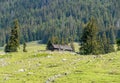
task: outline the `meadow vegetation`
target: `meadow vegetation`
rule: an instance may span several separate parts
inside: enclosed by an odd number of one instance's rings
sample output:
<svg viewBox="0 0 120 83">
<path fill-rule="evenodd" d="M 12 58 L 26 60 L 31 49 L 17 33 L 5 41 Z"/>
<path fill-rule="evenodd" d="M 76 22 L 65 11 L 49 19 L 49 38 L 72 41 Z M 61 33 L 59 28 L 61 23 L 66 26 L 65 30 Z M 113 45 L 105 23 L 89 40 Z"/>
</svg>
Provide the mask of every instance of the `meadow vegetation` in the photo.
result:
<svg viewBox="0 0 120 83">
<path fill-rule="evenodd" d="M 120 61 L 120 52 L 115 52 L 103 55 L 92 55 L 86 56 L 81 55 L 71 52 L 55 51 L 53 52 L 49 51 L 45 51 L 46 49 L 46 45 L 40 44 L 37 43 L 39 42 L 30 42 L 32 43 L 27 43 L 27 47 L 26 49 L 30 51 L 24 53 L 21 45 L 20 48 L 18 52 L 16 53 L 8 53 L 4 55 L 1 55 L 0 53 L 0 83 L 54 83 L 52 82 L 57 83 L 119 83 L 120 81 Z M 76 49 L 74 50 L 79 51 L 79 47 L 78 43 L 74 43 Z M 0 52 L 1 53 L 2 53 L 2 49 Z"/>
</svg>

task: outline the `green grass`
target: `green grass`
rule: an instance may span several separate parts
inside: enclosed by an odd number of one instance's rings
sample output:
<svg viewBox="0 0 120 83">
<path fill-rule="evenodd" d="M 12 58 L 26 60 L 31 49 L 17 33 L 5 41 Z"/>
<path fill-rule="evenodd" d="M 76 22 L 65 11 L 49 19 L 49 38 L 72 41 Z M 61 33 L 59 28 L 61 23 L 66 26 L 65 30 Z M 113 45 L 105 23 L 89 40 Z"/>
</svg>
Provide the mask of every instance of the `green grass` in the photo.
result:
<svg viewBox="0 0 120 83">
<path fill-rule="evenodd" d="M 22 53 L 22 46 L 20 46 L 19 52 L 6 54 L 7 55 L 0 55 L 0 83 L 45 83 L 48 79 L 52 79 L 54 76 L 54 78 L 50 83 L 92 83 L 119 83 L 120 81 L 120 52 L 117 52 L 104 55 L 100 55 L 98 56 L 94 55 L 84 56 L 76 54 L 69 52 L 60 52 L 54 51 L 56 52 L 45 51 L 45 45 L 37 44 L 37 42 L 32 42 L 27 44 L 28 45 L 27 48 L 28 52 L 24 53 L 23 51 Z M 75 43 L 76 49 L 77 52 L 79 47 L 78 47 L 77 43 Z"/>
</svg>

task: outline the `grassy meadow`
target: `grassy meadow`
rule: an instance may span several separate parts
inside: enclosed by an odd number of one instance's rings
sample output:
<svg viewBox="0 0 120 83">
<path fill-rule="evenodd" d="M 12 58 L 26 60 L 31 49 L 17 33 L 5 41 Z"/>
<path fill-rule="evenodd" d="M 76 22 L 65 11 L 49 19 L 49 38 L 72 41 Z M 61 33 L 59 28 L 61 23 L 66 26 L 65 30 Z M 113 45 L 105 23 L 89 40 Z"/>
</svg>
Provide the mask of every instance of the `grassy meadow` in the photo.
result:
<svg viewBox="0 0 120 83">
<path fill-rule="evenodd" d="M 28 52 L 24 53 L 23 51 L 22 53 L 22 46 L 20 46 L 19 52 L 16 53 L 2 54 L 3 52 L 2 51 L 4 50 L 0 50 L 0 83 L 119 83 L 120 81 L 120 52 L 116 52 L 104 55 L 93 55 L 85 56 L 70 52 L 61 52 L 57 51 L 53 52 L 49 51 L 45 51 L 46 47 L 46 45 L 42 45 L 37 43 L 38 42 L 32 42 L 27 44 L 27 48 Z M 76 43 L 75 42 L 76 51 L 78 51 L 79 45 Z"/>
</svg>

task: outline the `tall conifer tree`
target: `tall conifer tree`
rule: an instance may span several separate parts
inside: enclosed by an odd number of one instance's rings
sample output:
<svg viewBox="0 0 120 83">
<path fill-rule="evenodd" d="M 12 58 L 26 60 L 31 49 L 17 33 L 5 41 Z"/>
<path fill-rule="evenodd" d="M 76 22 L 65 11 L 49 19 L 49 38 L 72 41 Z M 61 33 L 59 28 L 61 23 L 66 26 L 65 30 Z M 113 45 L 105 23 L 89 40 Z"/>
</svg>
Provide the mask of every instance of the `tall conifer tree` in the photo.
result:
<svg viewBox="0 0 120 83">
<path fill-rule="evenodd" d="M 20 33 L 18 20 L 15 20 L 14 22 L 14 26 L 12 30 L 11 31 L 11 35 L 7 44 L 5 47 L 5 52 L 16 52 L 18 47 L 19 47 L 20 41 Z"/>
<path fill-rule="evenodd" d="M 26 47 L 27 46 L 25 41 L 23 44 L 23 52 L 27 52 Z"/>
<path fill-rule="evenodd" d="M 104 53 L 108 53 L 116 51 L 115 50 L 113 44 L 111 44 L 109 36 L 107 37 L 106 38 L 106 33 L 104 32 L 102 36 L 102 41 L 103 45 Z"/>
<path fill-rule="evenodd" d="M 120 50 L 120 39 L 117 39 L 116 42 L 117 46 L 117 50 Z"/>
<path fill-rule="evenodd" d="M 108 48 L 107 41 L 108 43 L 107 39 L 106 34 L 107 33 L 103 32 L 102 37 L 102 42 L 101 42 L 103 45 L 104 52 L 102 53 L 108 53 Z"/>
<path fill-rule="evenodd" d="M 99 47 L 98 44 L 99 46 L 97 39 L 98 39 L 97 34 L 98 36 L 98 29 L 96 25 L 95 21 L 92 17 L 90 20 L 84 28 L 83 33 L 81 38 L 81 42 L 80 53 L 83 54 L 89 55 L 90 54 L 99 54 Z"/>
<path fill-rule="evenodd" d="M 114 30 L 114 28 L 115 27 L 111 26 L 109 31 L 110 39 L 112 41 L 109 41 L 113 44 L 117 43 L 116 42 L 116 38 Z"/>
</svg>

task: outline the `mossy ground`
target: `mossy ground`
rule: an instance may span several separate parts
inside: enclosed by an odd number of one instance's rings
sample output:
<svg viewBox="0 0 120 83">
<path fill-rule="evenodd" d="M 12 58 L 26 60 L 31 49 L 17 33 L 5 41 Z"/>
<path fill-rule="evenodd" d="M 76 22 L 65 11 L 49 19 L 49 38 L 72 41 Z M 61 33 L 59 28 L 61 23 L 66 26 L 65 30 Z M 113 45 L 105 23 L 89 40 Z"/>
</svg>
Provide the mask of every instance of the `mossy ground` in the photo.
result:
<svg viewBox="0 0 120 83">
<path fill-rule="evenodd" d="M 119 83 L 120 81 L 120 52 L 116 52 L 104 55 L 94 55 L 84 56 L 70 52 L 59 52 L 57 51 L 53 52 L 49 51 L 45 51 L 45 45 L 37 44 L 37 42 L 32 42 L 27 44 L 27 48 L 28 52 L 24 53 L 23 51 L 22 53 L 22 46 L 20 47 L 19 52 L 6 54 L 7 55 L 0 55 L 0 83 L 47 83 L 47 81 L 50 83 L 52 82 L 57 83 Z M 74 45 L 78 48 L 78 45 L 76 44 Z M 77 52 L 79 50 L 77 49 L 76 49 Z"/>
</svg>

